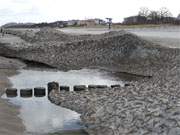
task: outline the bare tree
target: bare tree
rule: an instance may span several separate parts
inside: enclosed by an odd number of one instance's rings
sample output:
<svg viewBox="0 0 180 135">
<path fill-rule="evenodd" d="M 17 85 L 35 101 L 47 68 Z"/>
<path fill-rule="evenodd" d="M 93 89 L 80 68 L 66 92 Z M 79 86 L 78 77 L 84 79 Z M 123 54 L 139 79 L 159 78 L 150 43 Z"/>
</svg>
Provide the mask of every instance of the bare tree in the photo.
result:
<svg viewBox="0 0 180 135">
<path fill-rule="evenodd" d="M 159 16 L 162 18 L 167 17 L 172 17 L 172 13 L 169 11 L 170 10 L 165 7 L 161 7 L 163 8 L 160 8 L 159 12 Z"/>
<path fill-rule="evenodd" d="M 139 12 L 138 15 L 141 16 L 148 17 L 150 13 L 150 10 L 146 7 L 141 7 Z"/>
<path fill-rule="evenodd" d="M 150 11 L 150 13 L 148 17 L 149 18 L 151 19 L 151 23 L 159 23 L 160 19 L 160 17 L 158 11 Z"/>
<path fill-rule="evenodd" d="M 148 17 L 149 17 L 153 20 L 157 19 L 158 17 L 159 19 L 159 15 L 158 11 L 150 11 L 150 13 Z"/>
<path fill-rule="evenodd" d="M 148 20 L 145 22 L 150 23 L 157 23 L 155 24 L 160 23 L 174 23 L 174 21 L 172 17 L 172 13 L 170 12 L 168 8 L 164 7 L 160 8 L 158 11 L 152 10 L 150 10 L 146 7 L 141 7 L 139 12 L 138 15 L 142 17 L 144 17 Z"/>
</svg>

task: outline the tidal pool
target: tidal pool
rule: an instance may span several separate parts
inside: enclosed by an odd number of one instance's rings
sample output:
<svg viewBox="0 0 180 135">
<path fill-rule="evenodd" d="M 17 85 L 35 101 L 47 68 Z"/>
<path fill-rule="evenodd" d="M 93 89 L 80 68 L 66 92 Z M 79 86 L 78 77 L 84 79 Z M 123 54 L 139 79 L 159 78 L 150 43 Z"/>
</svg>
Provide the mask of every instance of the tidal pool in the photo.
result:
<svg viewBox="0 0 180 135">
<path fill-rule="evenodd" d="M 42 97 L 37 97 L 39 98 L 33 96 L 29 98 L 20 97 L 19 89 L 24 88 L 32 88 L 41 86 L 47 88 L 47 83 L 53 81 L 59 82 L 60 85 L 67 85 L 71 87 L 71 88 L 75 85 L 85 85 L 94 84 L 107 85 L 109 86 L 113 84 L 119 84 L 123 86 L 123 82 L 119 79 L 104 71 L 100 70 L 91 70 L 87 69 L 77 70 L 72 70 L 67 72 L 59 71 L 47 70 L 49 71 L 33 70 L 24 69 L 19 71 L 19 74 L 11 77 L 8 79 L 12 82 L 13 87 L 18 89 L 18 96 L 14 98 L 8 98 L 4 93 L 3 98 L 8 99 L 12 103 L 20 107 L 20 112 L 19 116 L 23 121 L 24 126 L 25 124 L 26 131 L 28 135 L 35 135 L 33 134 L 40 135 L 44 134 L 67 135 L 83 135 L 87 134 L 81 130 L 84 128 L 80 120 L 80 114 L 75 112 L 55 105 L 50 102 L 47 97 L 47 90 L 46 92 L 46 96 Z"/>
</svg>

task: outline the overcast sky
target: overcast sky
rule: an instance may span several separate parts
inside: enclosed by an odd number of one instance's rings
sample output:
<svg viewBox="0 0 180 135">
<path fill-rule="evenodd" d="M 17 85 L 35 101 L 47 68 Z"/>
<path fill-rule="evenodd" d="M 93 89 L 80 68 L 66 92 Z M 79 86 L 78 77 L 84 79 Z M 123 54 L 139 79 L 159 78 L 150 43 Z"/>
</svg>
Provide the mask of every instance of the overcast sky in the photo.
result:
<svg viewBox="0 0 180 135">
<path fill-rule="evenodd" d="M 118 22 L 123 20 L 123 18 L 128 16 L 135 15 L 137 14 L 141 6 L 142 7 L 147 7 L 152 10 L 157 10 L 162 7 L 166 7 L 172 12 L 175 17 L 180 13 L 180 0 L 0 0 L 0 25 L 4 24 L 8 22 L 49 22 L 59 20 L 78 19 L 97 18 L 101 18 L 103 19 L 107 17 L 112 17 L 114 22 Z"/>
</svg>

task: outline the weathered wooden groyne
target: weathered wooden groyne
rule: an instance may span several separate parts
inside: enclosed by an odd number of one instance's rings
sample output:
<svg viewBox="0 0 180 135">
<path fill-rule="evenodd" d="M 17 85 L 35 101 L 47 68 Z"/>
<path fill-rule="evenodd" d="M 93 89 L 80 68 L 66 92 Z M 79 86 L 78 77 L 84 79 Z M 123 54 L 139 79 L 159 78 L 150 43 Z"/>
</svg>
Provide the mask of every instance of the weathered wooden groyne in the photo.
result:
<svg viewBox="0 0 180 135">
<path fill-rule="evenodd" d="M 19 92 L 17 88 L 8 88 L 6 89 L 6 93 L 7 97 L 17 97 L 19 93 L 20 97 L 26 98 L 34 96 L 37 97 L 41 97 L 48 96 L 51 91 L 54 90 L 61 92 L 62 91 L 71 91 L 70 86 L 64 85 L 59 85 L 59 83 L 57 82 L 49 82 L 47 85 L 47 89 L 44 87 L 27 88 L 19 89 Z M 100 89 L 113 88 L 121 87 L 121 85 L 119 84 L 114 84 L 108 87 L 107 85 L 92 85 L 92 84 L 87 86 L 85 85 L 74 85 L 72 91 L 76 92 L 85 91 L 96 89 Z"/>
</svg>

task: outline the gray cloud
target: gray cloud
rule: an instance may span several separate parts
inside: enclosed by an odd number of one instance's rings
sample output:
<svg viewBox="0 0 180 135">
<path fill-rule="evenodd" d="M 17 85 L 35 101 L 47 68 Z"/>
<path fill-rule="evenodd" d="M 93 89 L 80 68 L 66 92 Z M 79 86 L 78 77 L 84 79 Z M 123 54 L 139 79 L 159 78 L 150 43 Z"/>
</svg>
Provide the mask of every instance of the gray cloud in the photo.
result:
<svg viewBox="0 0 180 135">
<path fill-rule="evenodd" d="M 11 16 L 18 15 L 22 16 L 20 15 L 31 15 L 31 16 L 35 15 L 39 15 L 39 10 L 37 8 L 33 8 L 22 11 L 16 12 L 14 10 L 6 8 L 2 9 L 0 9 L 0 17 Z"/>
<path fill-rule="evenodd" d="M 39 10 L 36 8 L 32 7 L 32 8 L 25 10 L 18 11 L 18 12 L 11 9 L 6 8 L 0 9 L 0 16 L 1 20 L 0 25 L 2 25 L 9 22 L 30 22 L 39 20 L 40 22 L 40 15 L 41 17 Z"/>
<path fill-rule="evenodd" d="M 10 21 L 21 22 L 27 21 L 31 22 L 36 21 L 34 22 L 53 21 L 60 20 L 76 19 L 93 18 L 98 17 L 103 19 L 106 17 L 112 17 L 114 22 L 122 21 L 124 17 L 135 15 L 138 13 L 140 7 L 147 7 L 153 10 L 157 10 L 161 7 L 166 7 L 170 9 L 174 16 L 176 16 L 180 12 L 178 4 L 179 0 L 150 0 L 152 1 L 147 0 L 93 0 L 2 0 L 0 4 L 0 25 L 6 23 Z"/>
<path fill-rule="evenodd" d="M 0 17 L 3 17 L 11 15 L 13 12 L 13 10 L 6 8 L 2 8 L 4 9 L 0 9 Z"/>
</svg>

